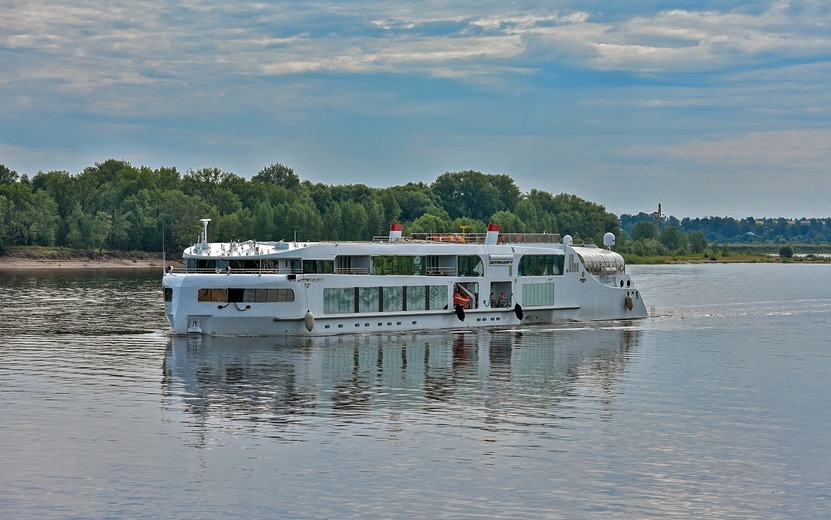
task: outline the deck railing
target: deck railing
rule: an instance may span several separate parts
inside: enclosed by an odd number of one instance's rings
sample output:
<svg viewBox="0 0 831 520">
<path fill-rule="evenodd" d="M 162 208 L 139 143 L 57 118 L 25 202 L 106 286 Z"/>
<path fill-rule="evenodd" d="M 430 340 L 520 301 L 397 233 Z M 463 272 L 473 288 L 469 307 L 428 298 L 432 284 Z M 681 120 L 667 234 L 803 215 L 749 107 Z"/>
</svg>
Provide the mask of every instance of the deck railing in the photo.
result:
<svg viewBox="0 0 831 520">
<path fill-rule="evenodd" d="M 411 235 L 399 238 L 394 242 L 389 242 L 389 236 L 373 236 L 373 242 L 393 244 L 403 242 L 423 242 L 457 244 L 485 244 L 486 233 L 412 233 Z M 506 243 L 511 244 L 556 244 L 560 243 L 560 235 L 557 233 L 499 233 L 497 240 L 498 244 Z"/>
</svg>

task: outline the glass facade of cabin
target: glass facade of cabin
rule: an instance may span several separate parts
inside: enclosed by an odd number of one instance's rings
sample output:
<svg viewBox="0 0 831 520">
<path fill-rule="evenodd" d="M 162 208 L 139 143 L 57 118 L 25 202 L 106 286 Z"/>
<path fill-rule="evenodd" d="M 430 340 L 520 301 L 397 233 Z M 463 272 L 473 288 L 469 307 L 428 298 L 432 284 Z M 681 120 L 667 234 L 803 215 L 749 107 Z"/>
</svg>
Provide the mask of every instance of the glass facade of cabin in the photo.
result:
<svg viewBox="0 0 831 520">
<path fill-rule="evenodd" d="M 416 285 L 399 287 L 368 287 L 324 288 L 324 314 L 363 313 L 444 310 L 448 308 L 448 288 L 443 285 Z"/>
</svg>

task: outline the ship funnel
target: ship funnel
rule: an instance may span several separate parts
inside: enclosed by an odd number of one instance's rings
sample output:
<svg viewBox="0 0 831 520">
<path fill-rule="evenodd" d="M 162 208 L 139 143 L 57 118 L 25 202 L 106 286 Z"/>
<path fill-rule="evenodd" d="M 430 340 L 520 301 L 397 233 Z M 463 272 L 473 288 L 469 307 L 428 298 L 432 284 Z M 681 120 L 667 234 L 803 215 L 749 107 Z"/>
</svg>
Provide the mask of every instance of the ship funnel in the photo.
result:
<svg viewBox="0 0 831 520">
<path fill-rule="evenodd" d="M 399 241 L 402 237 L 403 229 L 403 224 L 391 224 L 390 228 L 389 237 L 389 242 L 395 242 Z"/>
<path fill-rule="evenodd" d="M 489 224 L 487 230 L 485 241 L 485 245 L 496 245 L 500 228 L 498 224 Z"/>
</svg>

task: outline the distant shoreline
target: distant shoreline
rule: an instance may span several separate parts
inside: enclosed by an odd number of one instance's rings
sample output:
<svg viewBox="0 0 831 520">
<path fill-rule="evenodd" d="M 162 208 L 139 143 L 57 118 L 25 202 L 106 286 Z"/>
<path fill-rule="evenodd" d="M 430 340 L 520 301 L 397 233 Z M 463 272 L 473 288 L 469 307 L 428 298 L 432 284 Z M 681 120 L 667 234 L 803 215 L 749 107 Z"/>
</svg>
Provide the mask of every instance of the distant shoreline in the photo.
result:
<svg viewBox="0 0 831 520">
<path fill-rule="evenodd" d="M 11 269 L 17 270 L 28 269 L 157 269 L 162 270 L 165 265 L 182 266 L 181 262 L 169 260 L 163 260 L 161 253 L 132 252 L 112 252 L 90 253 L 76 251 L 72 249 L 28 247 L 14 247 L 6 250 L 5 254 L 0 255 L 0 270 Z"/>
<path fill-rule="evenodd" d="M 10 258 L 0 257 L 0 270 L 9 269 L 15 270 L 38 269 L 157 269 L 161 272 L 163 265 L 157 261 L 145 260 L 131 260 L 115 259 L 97 260 L 93 259 L 87 260 L 74 259 L 62 260 L 47 260 Z M 181 262 L 174 262 L 168 261 L 165 265 L 181 266 Z"/>
</svg>

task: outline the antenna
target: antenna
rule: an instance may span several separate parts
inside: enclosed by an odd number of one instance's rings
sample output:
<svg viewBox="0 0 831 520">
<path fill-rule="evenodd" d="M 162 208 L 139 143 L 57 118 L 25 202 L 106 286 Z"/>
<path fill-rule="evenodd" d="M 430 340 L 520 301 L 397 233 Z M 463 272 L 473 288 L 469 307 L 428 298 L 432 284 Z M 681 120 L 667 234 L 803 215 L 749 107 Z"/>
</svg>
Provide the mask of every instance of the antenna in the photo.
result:
<svg viewBox="0 0 831 520">
<path fill-rule="evenodd" d="M 202 242 L 207 244 L 208 240 L 207 230 L 208 228 L 208 223 L 212 220 L 208 218 L 202 218 L 204 219 L 200 219 L 203 224 L 203 231 Z"/>
</svg>

